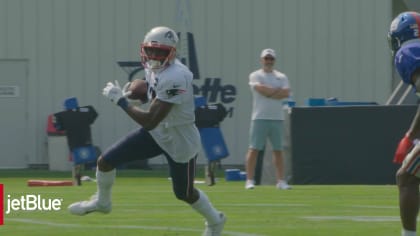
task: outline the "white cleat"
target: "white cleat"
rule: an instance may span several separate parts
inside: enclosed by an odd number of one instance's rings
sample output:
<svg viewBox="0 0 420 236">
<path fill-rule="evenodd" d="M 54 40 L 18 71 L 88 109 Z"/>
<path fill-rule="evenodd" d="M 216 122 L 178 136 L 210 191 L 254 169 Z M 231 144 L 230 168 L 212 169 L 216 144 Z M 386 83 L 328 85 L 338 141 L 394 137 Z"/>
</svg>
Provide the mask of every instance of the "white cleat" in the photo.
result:
<svg viewBox="0 0 420 236">
<path fill-rule="evenodd" d="M 104 213 L 106 214 L 110 212 L 112 208 L 112 204 L 110 203 L 107 205 L 99 205 L 97 199 L 90 199 L 92 200 L 76 202 L 68 206 L 68 209 L 71 214 L 78 215 L 82 216 L 93 212 L 99 212 Z"/>
<path fill-rule="evenodd" d="M 206 226 L 205 230 L 203 234 L 203 236 L 221 236 L 222 234 L 223 229 L 226 221 L 227 220 L 224 214 L 222 213 L 220 213 L 220 220 L 219 222 L 212 225 L 210 225 L 206 222 L 205 224 Z"/>
<path fill-rule="evenodd" d="M 285 190 L 290 190 L 292 187 L 291 186 L 286 183 L 288 182 L 283 181 L 279 181 L 276 186 L 278 189 Z"/>
<path fill-rule="evenodd" d="M 252 180 L 246 180 L 245 189 L 254 189 L 255 188 L 254 181 Z"/>
</svg>

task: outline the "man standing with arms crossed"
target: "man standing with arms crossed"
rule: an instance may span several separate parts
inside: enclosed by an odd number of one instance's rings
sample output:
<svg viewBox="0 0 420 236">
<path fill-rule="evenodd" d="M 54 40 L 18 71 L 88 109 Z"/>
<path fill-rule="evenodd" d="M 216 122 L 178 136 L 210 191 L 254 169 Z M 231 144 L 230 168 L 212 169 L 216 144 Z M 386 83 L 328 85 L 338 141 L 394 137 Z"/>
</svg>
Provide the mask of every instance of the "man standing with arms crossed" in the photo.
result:
<svg viewBox="0 0 420 236">
<path fill-rule="evenodd" d="M 249 84 L 253 95 L 252 116 L 250 131 L 250 139 L 249 148 L 246 157 L 246 168 L 247 178 L 245 186 L 246 189 L 252 189 L 255 187 L 254 182 L 255 167 L 258 153 L 264 149 L 267 137 L 270 141 L 273 149 L 273 163 L 276 169 L 277 189 L 289 189 L 291 188 L 284 179 L 284 164 L 282 151 L 283 149 L 283 123 L 284 119 L 283 100 L 289 97 L 290 93 L 290 88 L 288 79 L 286 75 L 274 69 L 276 54 L 273 49 L 268 48 L 262 51 L 260 57 L 262 68 L 249 74 Z"/>
</svg>

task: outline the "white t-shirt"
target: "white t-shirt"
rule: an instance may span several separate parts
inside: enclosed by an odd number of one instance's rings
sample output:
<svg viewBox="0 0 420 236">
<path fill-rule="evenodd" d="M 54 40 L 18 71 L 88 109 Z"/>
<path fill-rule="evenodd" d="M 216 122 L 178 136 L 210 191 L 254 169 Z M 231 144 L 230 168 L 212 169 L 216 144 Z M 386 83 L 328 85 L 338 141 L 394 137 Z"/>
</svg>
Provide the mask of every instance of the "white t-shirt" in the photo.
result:
<svg viewBox="0 0 420 236">
<path fill-rule="evenodd" d="M 171 156 L 175 162 L 184 163 L 197 155 L 201 147 L 201 142 L 199 132 L 195 125 L 195 109 L 192 82 L 194 76 L 189 69 L 177 59 L 171 65 L 162 71 L 155 74 L 150 71 L 146 71 L 146 79 L 149 84 L 149 88 L 148 95 L 150 100 L 154 92 L 156 95 L 156 99 L 174 104 L 168 114 L 154 129 L 149 131 L 152 136 L 159 146 Z"/>
<path fill-rule="evenodd" d="M 249 76 L 249 85 L 250 85 L 253 97 L 253 101 L 252 120 L 260 119 L 277 120 L 285 120 L 284 114 L 283 103 L 284 99 L 276 99 L 267 97 L 261 94 L 255 90 L 254 86 L 257 84 L 263 84 L 275 88 L 281 88 L 285 89 L 290 88 L 288 79 L 286 75 L 276 70 L 273 70 L 272 73 L 266 73 L 261 69 L 251 73 Z"/>
</svg>

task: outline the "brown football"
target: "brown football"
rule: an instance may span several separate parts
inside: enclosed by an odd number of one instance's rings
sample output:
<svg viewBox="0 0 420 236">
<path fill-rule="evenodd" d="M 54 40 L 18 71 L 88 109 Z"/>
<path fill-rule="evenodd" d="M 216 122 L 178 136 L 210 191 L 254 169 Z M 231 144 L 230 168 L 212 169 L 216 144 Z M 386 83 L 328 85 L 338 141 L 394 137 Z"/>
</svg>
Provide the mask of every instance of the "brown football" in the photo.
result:
<svg viewBox="0 0 420 236">
<path fill-rule="evenodd" d="M 127 90 L 130 91 L 131 91 L 131 95 L 128 96 L 129 99 L 138 100 L 142 101 L 143 102 L 147 102 L 148 98 L 147 99 L 148 84 L 145 80 L 141 79 L 134 79 L 130 84 Z"/>
</svg>

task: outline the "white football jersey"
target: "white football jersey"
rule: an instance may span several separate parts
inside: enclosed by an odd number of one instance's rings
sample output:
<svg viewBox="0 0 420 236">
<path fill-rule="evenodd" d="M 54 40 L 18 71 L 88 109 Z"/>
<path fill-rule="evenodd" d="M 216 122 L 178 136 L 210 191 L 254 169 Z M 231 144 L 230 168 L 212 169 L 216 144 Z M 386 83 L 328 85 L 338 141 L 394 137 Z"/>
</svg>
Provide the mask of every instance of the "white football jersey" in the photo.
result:
<svg viewBox="0 0 420 236">
<path fill-rule="evenodd" d="M 249 83 L 253 95 L 253 99 L 252 120 L 260 119 L 277 120 L 285 120 L 284 114 L 283 103 L 284 99 L 277 99 L 269 98 L 263 95 L 258 92 L 253 88 L 255 84 L 263 84 L 275 88 L 281 88 L 285 89 L 290 88 L 288 79 L 286 75 L 276 70 L 271 73 L 266 73 L 262 69 L 255 71 L 249 75 Z"/>
<path fill-rule="evenodd" d="M 195 108 L 192 81 L 194 76 L 191 71 L 176 58 L 175 62 L 162 71 L 156 73 L 149 71 L 146 72 L 146 79 L 149 84 L 148 96 L 150 100 L 154 94 L 158 100 L 173 103 L 173 106 L 168 114 L 160 123 L 157 127 L 149 131 L 152 136 L 159 146 L 171 156 L 176 162 L 183 163 L 187 162 L 192 158 L 196 156 L 200 150 L 201 146 L 201 142 L 199 132 L 195 125 Z"/>
</svg>

